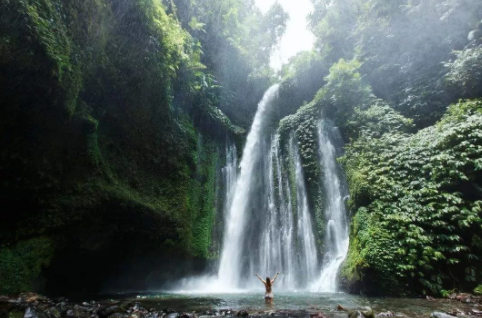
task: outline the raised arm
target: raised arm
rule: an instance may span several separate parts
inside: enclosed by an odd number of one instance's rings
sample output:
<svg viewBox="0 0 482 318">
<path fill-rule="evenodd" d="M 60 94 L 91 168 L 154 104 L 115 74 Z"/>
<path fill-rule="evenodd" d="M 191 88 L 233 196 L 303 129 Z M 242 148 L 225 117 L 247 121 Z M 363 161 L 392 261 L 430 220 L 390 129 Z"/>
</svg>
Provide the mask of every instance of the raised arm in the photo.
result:
<svg viewBox="0 0 482 318">
<path fill-rule="evenodd" d="M 256 273 L 255 276 L 257 276 L 259 280 L 265 284 L 267 283 Z"/>
<path fill-rule="evenodd" d="M 272 285 L 274 283 L 280 273 L 278 272 L 277 272 L 272 281 Z"/>
</svg>

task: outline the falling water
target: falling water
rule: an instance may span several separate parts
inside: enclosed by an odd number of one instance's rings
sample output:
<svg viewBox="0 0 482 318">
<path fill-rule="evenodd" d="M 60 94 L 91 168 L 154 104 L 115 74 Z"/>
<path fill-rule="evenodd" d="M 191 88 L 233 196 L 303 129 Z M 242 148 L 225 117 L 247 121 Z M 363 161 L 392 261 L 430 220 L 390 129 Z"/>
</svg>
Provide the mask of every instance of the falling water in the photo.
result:
<svg viewBox="0 0 482 318">
<path fill-rule="evenodd" d="M 278 271 L 282 273 L 277 283 L 277 290 L 307 289 L 318 270 L 317 252 L 303 171 L 298 147 L 294 133 L 291 134 L 288 147 L 288 167 L 284 164 L 279 135 L 273 135 L 267 128 L 266 119 L 269 115 L 270 105 L 277 94 L 278 86 L 274 86 L 268 90 L 260 104 L 247 140 L 240 166 L 240 172 L 237 180 L 231 207 L 226 217 L 224 242 L 218 275 L 217 285 L 223 288 L 260 288 L 259 283 L 253 274 L 258 273 L 264 276 L 272 276 Z M 290 179 L 287 167 L 294 171 L 294 181 Z M 296 193 L 292 193 L 292 183 L 294 183 Z M 292 198 L 293 194 L 296 198 L 296 205 Z"/>
<path fill-rule="evenodd" d="M 293 132 L 290 138 L 290 143 L 295 163 L 296 188 L 297 190 L 297 210 L 298 220 L 297 225 L 299 244 L 299 260 L 302 271 L 300 271 L 301 279 L 307 283 L 314 277 L 318 266 L 317 252 L 308 203 L 307 194 L 299 151 Z"/>
<path fill-rule="evenodd" d="M 332 125 L 330 121 L 322 121 L 319 126 L 319 147 L 323 170 L 323 180 L 324 184 L 326 201 L 325 208 L 326 227 L 325 242 L 325 252 L 320 279 L 314 284 L 313 289 L 317 291 L 326 292 L 337 292 L 337 279 L 338 271 L 347 254 L 349 245 L 348 228 L 344 199 L 348 194 L 345 180 L 341 175 L 341 170 L 337 163 L 336 159 L 340 154 L 342 140 L 338 129 Z"/>
<path fill-rule="evenodd" d="M 223 211 L 227 211 L 230 209 L 233 199 L 235 187 L 237 176 L 237 150 L 235 145 L 228 142 L 226 145 L 226 166 L 222 168 L 222 173 L 224 181 L 225 191 L 224 204 Z"/>
<path fill-rule="evenodd" d="M 233 200 L 226 221 L 224 240 L 219 269 L 218 278 L 221 284 L 225 286 L 240 286 L 242 274 L 246 275 L 242 268 L 243 264 L 242 256 L 246 256 L 243 252 L 244 241 L 246 232 L 246 224 L 248 213 L 248 208 L 252 208 L 251 195 L 257 176 L 257 168 L 263 152 L 263 135 L 266 117 L 270 104 L 277 94 L 279 85 L 273 85 L 265 94 L 258 106 L 258 110 L 256 114 L 250 131 L 248 135 L 242 158 L 240 165 L 240 174 L 237 180 Z M 245 251 L 251 253 L 255 251 Z"/>
<path fill-rule="evenodd" d="M 270 107 L 277 95 L 278 85 L 268 90 L 260 103 L 245 145 L 238 173 L 236 166 L 236 149 L 228 146 L 226 154 L 228 164 L 223 170 L 225 186 L 224 233 L 220 262 L 217 275 L 186 279 L 181 285 L 184 290 L 210 292 L 234 292 L 244 289 L 257 289 L 262 287 L 253 274 L 258 273 L 263 276 L 272 276 L 278 271 L 282 273 L 276 284 L 276 290 L 298 290 L 335 291 L 337 271 L 346 255 L 348 244 L 347 225 L 342 197 L 348 192 L 341 181 L 339 168 L 336 162 L 337 152 L 335 147 L 342 144 L 336 129 L 327 124 L 320 126 L 320 155 L 323 167 L 327 202 L 325 207 L 327 223 L 325 250 L 322 269 L 319 261 L 306 184 L 298 141 L 294 131 L 289 135 L 289 139 L 282 142 L 278 133 L 274 134 L 269 127 Z M 313 285 L 314 278 L 320 279 Z"/>
</svg>

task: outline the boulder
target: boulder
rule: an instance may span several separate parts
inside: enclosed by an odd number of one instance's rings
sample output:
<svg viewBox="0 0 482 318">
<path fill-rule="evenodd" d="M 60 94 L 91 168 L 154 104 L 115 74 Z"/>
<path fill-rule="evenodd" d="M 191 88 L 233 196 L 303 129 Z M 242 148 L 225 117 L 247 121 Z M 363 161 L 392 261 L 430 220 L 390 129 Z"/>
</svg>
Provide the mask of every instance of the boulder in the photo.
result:
<svg viewBox="0 0 482 318">
<path fill-rule="evenodd" d="M 327 318 L 323 313 L 319 312 L 317 313 L 310 314 L 310 318 Z"/>
<path fill-rule="evenodd" d="M 351 318 L 375 318 L 375 316 L 373 310 L 369 307 L 361 307 L 363 308 L 348 311 L 348 317 Z"/>
<path fill-rule="evenodd" d="M 445 313 L 439 312 L 432 312 L 430 316 L 432 318 L 453 318 L 457 316 L 455 316 L 449 315 Z"/>
</svg>

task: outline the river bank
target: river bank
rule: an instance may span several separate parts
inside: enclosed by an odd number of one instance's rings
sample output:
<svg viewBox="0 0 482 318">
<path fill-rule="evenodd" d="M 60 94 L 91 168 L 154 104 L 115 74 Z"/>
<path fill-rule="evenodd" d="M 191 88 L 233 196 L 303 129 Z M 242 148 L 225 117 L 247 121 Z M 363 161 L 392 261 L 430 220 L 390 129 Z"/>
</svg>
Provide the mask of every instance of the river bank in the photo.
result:
<svg viewBox="0 0 482 318">
<path fill-rule="evenodd" d="M 0 318 L 198 318 L 221 317 L 259 317 L 332 318 L 421 317 L 448 318 L 453 317 L 482 316 L 482 298 L 466 294 L 454 299 L 423 299 L 365 298 L 347 295 L 342 293 L 328 295 L 309 293 L 280 293 L 273 304 L 265 304 L 259 293 L 228 294 L 223 296 L 218 295 L 174 294 L 148 294 L 138 295 L 130 294 L 118 295 L 97 300 L 85 301 L 70 301 L 65 298 L 58 298 L 52 299 L 33 293 L 27 293 L 14 297 L 0 296 Z"/>
</svg>

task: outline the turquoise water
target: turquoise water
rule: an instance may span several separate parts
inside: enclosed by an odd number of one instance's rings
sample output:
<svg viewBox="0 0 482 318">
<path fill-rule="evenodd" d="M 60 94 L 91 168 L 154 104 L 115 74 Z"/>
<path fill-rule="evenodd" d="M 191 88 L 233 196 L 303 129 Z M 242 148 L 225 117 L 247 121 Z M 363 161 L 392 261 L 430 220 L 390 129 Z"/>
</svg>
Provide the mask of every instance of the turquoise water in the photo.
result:
<svg viewBox="0 0 482 318">
<path fill-rule="evenodd" d="M 155 308 L 160 310 L 168 308 L 178 312 L 195 312 L 202 313 L 208 310 L 222 312 L 229 310 L 237 311 L 244 310 L 254 313 L 285 310 L 303 310 L 309 313 L 321 312 L 330 317 L 339 317 L 342 313 L 336 309 L 339 304 L 348 309 L 369 306 L 377 313 L 391 311 L 397 316 L 416 317 L 428 317 L 432 311 L 451 311 L 457 308 L 461 310 L 469 310 L 470 307 L 454 301 L 399 298 L 369 298 L 338 293 L 283 292 L 275 293 L 274 304 L 268 304 L 264 303 L 264 293 L 260 292 L 255 292 L 216 294 L 188 293 L 150 293 L 135 295 L 120 295 L 116 298 L 126 301 L 135 301 L 145 308 Z"/>
</svg>

